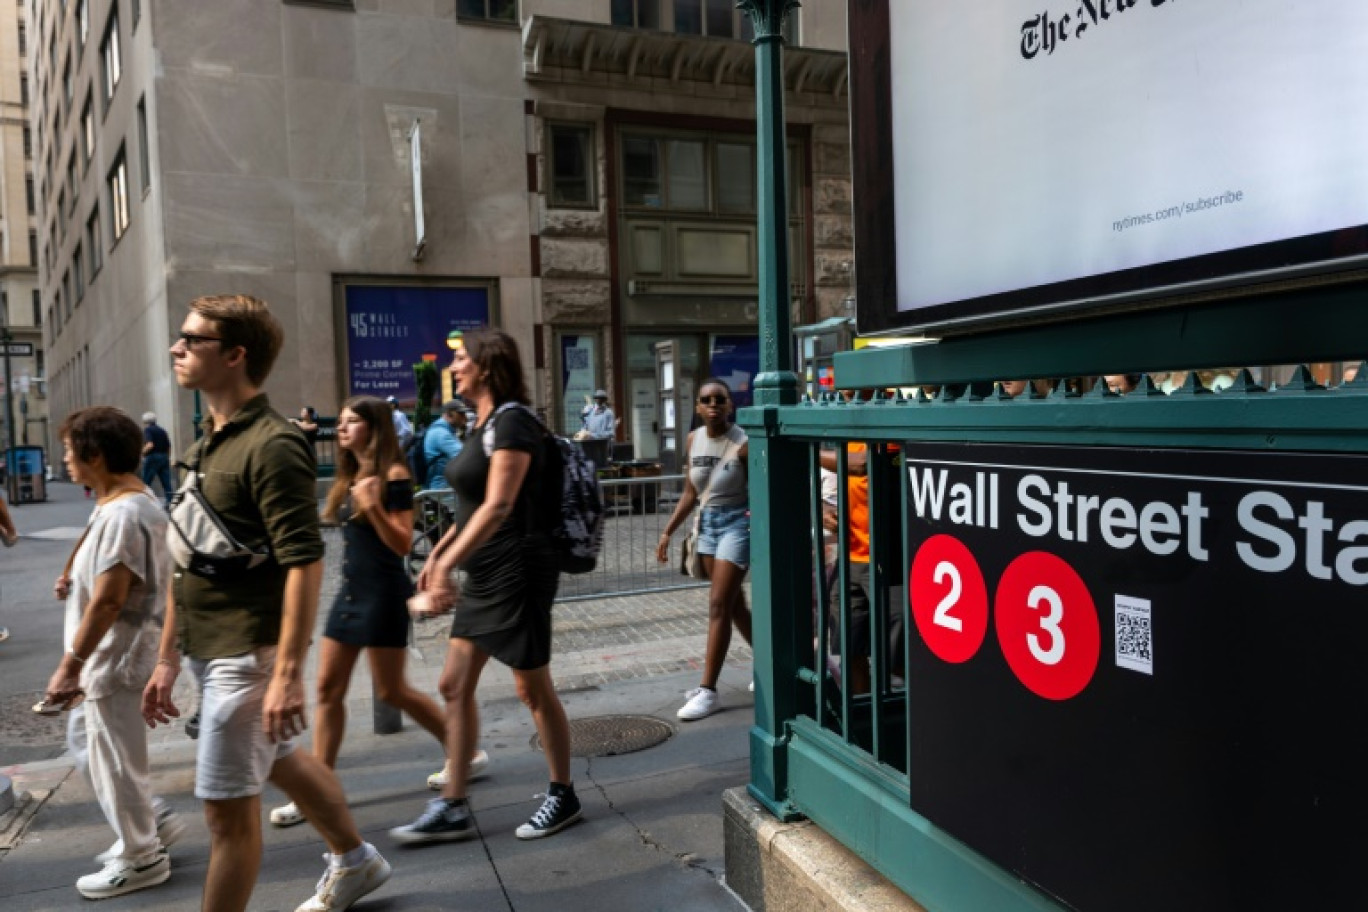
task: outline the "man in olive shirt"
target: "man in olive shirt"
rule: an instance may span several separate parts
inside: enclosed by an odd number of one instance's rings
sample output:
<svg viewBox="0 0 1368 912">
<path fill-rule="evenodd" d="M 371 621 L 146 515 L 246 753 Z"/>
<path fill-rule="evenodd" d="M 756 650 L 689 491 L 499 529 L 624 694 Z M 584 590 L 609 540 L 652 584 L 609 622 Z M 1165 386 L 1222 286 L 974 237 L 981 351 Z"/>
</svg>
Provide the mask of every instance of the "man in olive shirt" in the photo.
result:
<svg viewBox="0 0 1368 912">
<path fill-rule="evenodd" d="M 158 665 L 144 693 L 143 713 L 150 726 L 179 715 L 171 699 L 183 652 L 201 688 L 201 734 L 198 744 L 195 793 L 204 800 L 211 845 L 202 909 L 244 911 L 255 885 L 262 856 L 260 793 L 266 778 L 290 796 L 330 847 L 329 865 L 315 892 L 296 912 L 341 911 L 383 884 L 391 874 L 388 863 L 360 837 L 335 774 L 306 751 L 296 751 L 292 739 L 306 727 L 302 676 L 321 586 L 323 550 L 315 496 L 315 463 L 305 438 L 272 408 L 260 390 L 283 344 L 283 329 L 264 302 L 243 294 L 196 298 L 170 351 L 178 384 L 202 392 L 209 410 L 202 439 L 186 454 L 185 464 L 198 473 L 203 495 L 237 541 L 256 550 L 268 547 L 272 557 L 254 569 L 202 578 L 177 565 L 173 574 Z"/>
</svg>

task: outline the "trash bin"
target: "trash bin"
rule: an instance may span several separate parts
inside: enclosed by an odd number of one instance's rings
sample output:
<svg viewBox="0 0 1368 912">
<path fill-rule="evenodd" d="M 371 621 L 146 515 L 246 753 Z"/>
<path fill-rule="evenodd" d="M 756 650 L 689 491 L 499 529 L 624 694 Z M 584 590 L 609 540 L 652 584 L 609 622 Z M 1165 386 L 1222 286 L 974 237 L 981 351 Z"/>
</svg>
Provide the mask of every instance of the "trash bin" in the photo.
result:
<svg viewBox="0 0 1368 912">
<path fill-rule="evenodd" d="M 657 512 L 660 486 L 660 482 L 640 481 L 629 486 L 632 510 L 633 514 L 644 514 Z M 658 463 L 640 460 L 620 464 L 623 477 L 631 479 L 642 479 L 659 478 L 662 474 L 662 466 Z"/>
<path fill-rule="evenodd" d="M 575 440 L 587 459 L 593 463 L 597 471 L 607 468 L 610 462 L 609 455 L 612 442 L 610 439 L 592 439 Z"/>
<path fill-rule="evenodd" d="M 43 447 L 33 446 L 23 446 L 6 449 L 5 460 L 7 480 L 7 494 L 10 503 L 15 504 L 33 503 L 46 501 L 45 455 Z"/>
</svg>

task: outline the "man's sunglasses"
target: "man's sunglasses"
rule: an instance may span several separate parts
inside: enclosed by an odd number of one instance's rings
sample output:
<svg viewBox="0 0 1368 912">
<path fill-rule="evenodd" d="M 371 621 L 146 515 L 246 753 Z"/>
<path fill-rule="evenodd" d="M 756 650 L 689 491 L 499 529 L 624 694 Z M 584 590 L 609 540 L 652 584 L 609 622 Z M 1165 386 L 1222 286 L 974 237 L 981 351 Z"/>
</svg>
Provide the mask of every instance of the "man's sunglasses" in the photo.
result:
<svg viewBox="0 0 1368 912">
<path fill-rule="evenodd" d="M 192 348 L 201 343 L 214 342 L 223 342 L 222 337 L 217 337 L 191 333 L 182 331 L 178 335 L 178 340 L 184 343 L 187 348 Z"/>
<path fill-rule="evenodd" d="M 700 396 L 698 402 L 703 405 L 724 405 L 728 403 L 728 397 L 721 395 L 715 395 L 711 396 Z"/>
</svg>

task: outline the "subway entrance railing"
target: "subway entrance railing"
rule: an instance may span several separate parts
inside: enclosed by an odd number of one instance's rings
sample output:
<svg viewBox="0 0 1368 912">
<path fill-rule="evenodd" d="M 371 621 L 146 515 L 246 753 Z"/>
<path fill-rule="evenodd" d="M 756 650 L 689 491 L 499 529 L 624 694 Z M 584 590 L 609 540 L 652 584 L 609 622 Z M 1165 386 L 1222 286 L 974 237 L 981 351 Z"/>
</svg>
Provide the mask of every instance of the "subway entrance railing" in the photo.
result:
<svg viewBox="0 0 1368 912">
<path fill-rule="evenodd" d="M 1368 311 L 1353 293 L 1303 293 L 1319 329 L 1270 335 L 1274 305 L 1245 302 L 1175 314 L 1117 316 L 1085 346 L 1077 326 L 1018 331 L 1018 341 L 970 339 L 844 356 L 836 374 L 872 398 L 838 396 L 747 413 L 756 529 L 791 529 L 755 545 L 755 593 L 758 684 L 751 790 L 779 814 L 808 816 L 930 909 L 1091 910 L 1329 907 L 1351 903 L 1361 886 L 1340 829 L 1365 808 L 1352 771 L 1368 759 L 1359 726 L 1368 722 L 1356 645 L 1368 630 L 1358 604 L 1368 574 L 1368 380 L 1322 385 L 1307 368 L 1235 373 L 1230 387 L 1210 393 L 1196 377 L 1167 395 L 1146 377 L 1127 395 L 1067 383 L 1009 398 L 991 381 L 1000 377 L 1091 377 L 1122 370 L 1276 363 L 1289 350 L 1317 360 L 1346 359 L 1368 347 Z M 867 486 L 868 572 L 848 554 L 858 484 Z M 823 505 L 822 463 L 835 469 L 835 531 Z M 1171 336 L 1152 351 L 1180 351 L 1181 363 L 1134 347 L 1165 334 Z"/>
</svg>

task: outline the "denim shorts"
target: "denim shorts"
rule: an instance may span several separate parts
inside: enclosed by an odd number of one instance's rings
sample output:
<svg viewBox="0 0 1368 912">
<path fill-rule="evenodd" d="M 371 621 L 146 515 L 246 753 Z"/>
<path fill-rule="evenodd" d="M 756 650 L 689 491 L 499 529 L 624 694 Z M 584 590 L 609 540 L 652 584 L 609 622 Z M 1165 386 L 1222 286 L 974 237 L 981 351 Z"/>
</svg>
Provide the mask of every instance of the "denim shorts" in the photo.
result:
<svg viewBox="0 0 1368 912">
<path fill-rule="evenodd" d="M 743 569 L 748 569 L 750 552 L 750 514 L 748 506 L 731 507 L 709 507 L 702 510 L 697 546 L 699 555 L 711 556 L 718 560 L 725 560 Z"/>
<path fill-rule="evenodd" d="M 276 646 L 261 646 L 239 656 L 209 660 L 189 659 L 189 667 L 199 683 L 201 724 L 196 767 L 195 796 L 203 800 L 228 800 L 260 794 L 276 760 L 284 758 L 296 748 L 293 740 L 271 743 L 263 728 L 264 697 L 274 669 Z"/>
</svg>

